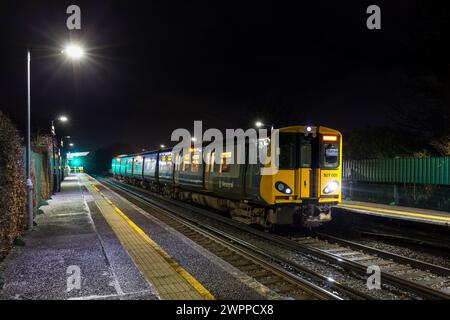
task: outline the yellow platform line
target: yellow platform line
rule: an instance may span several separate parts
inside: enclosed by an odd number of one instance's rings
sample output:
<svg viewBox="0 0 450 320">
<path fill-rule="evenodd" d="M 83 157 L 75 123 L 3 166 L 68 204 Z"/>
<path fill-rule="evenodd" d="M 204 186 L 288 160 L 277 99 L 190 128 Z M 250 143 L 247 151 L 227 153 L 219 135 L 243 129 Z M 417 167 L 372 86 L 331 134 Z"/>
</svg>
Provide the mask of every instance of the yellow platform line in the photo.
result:
<svg viewBox="0 0 450 320">
<path fill-rule="evenodd" d="M 362 206 L 356 205 L 341 204 L 337 207 L 350 208 L 357 209 L 361 210 L 370 211 L 381 213 L 389 213 L 397 215 L 401 215 L 413 217 L 422 218 L 433 220 L 444 221 L 450 221 L 450 217 L 435 216 L 417 213 L 388 209 L 383 209 L 371 207 Z"/>
<path fill-rule="evenodd" d="M 215 298 L 206 288 L 174 260 L 170 256 L 170 255 L 166 252 L 155 242 L 138 226 L 127 216 L 106 196 L 93 184 L 91 184 L 95 191 L 99 193 L 105 200 L 133 229 L 135 231 L 141 236 L 144 241 L 148 244 L 163 258 L 165 262 L 169 264 L 172 269 L 178 274 L 193 288 L 205 299 L 210 300 L 214 300 Z"/>
</svg>

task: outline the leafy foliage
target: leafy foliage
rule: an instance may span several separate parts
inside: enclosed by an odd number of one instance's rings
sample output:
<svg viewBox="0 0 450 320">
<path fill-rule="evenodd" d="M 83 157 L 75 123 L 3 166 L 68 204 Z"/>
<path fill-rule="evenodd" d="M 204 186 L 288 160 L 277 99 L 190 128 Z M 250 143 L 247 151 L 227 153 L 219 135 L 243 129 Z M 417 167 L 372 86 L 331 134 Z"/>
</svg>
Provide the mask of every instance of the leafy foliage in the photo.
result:
<svg viewBox="0 0 450 320">
<path fill-rule="evenodd" d="M 15 240 L 22 232 L 25 226 L 25 205 L 26 201 L 25 186 L 25 181 L 23 163 L 23 155 L 21 145 L 21 139 L 17 130 L 9 118 L 0 111 L 0 196 L 0 256 L 5 255 Z"/>
</svg>

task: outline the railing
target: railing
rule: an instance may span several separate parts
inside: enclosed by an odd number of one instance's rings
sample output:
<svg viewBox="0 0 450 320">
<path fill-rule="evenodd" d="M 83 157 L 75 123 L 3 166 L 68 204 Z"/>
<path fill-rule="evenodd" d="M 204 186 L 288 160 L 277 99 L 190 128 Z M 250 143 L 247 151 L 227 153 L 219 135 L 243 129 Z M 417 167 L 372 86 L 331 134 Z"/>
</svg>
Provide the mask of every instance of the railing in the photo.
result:
<svg viewBox="0 0 450 320">
<path fill-rule="evenodd" d="M 343 164 L 343 196 L 345 199 L 419 207 L 439 210 L 450 211 L 450 157 L 432 157 L 428 158 L 405 158 L 385 159 L 363 160 L 346 160 Z"/>
<path fill-rule="evenodd" d="M 450 185 L 450 157 L 431 157 L 429 158 L 406 158 L 384 159 L 362 160 L 346 160 L 343 164 L 343 179 L 347 181 L 376 182 L 381 183 L 404 184 L 416 184 L 439 185 Z"/>
</svg>

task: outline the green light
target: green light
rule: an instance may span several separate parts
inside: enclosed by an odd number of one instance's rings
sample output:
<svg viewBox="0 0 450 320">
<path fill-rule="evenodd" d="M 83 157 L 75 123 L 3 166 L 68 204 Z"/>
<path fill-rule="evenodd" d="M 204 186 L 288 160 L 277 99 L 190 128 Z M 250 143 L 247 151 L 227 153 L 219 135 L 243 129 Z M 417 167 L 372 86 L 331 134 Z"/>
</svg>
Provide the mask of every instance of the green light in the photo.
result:
<svg viewBox="0 0 450 320">
<path fill-rule="evenodd" d="M 76 157 L 74 157 L 70 162 L 71 166 L 77 167 L 81 166 L 83 162 L 82 161 L 80 158 Z"/>
</svg>

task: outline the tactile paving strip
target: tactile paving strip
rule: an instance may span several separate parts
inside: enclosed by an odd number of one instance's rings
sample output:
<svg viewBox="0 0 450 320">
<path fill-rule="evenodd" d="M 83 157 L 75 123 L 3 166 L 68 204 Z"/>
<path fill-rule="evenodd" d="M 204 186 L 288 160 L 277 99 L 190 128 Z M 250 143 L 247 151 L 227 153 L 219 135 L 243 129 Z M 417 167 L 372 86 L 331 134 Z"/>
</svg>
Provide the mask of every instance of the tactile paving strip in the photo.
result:
<svg viewBox="0 0 450 320">
<path fill-rule="evenodd" d="M 123 246 L 148 282 L 151 283 L 159 295 L 161 299 L 174 300 L 191 300 L 214 299 L 211 293 L 186 271 L 136 225 L 132 221 L 92 184 L 86 181 L 85 185 L 94 199 L 102 214 L 112 229 Z"/>
</svg>

